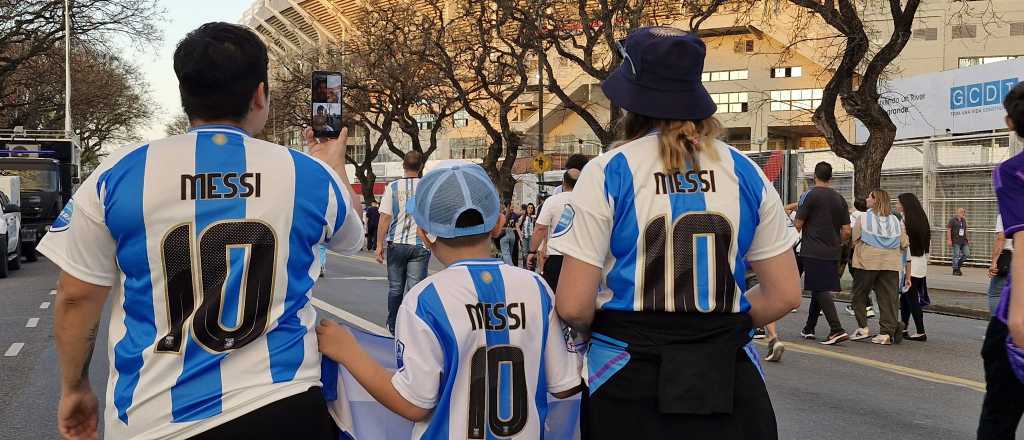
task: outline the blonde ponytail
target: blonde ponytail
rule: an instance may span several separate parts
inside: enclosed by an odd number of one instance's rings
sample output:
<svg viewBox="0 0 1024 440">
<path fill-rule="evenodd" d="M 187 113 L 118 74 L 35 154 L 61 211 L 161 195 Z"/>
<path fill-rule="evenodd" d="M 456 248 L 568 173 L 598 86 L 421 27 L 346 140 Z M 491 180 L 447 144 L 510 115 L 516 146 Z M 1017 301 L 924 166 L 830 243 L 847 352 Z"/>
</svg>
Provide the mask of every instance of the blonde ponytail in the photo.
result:
<svg viewBox="0 0 1024 440">
<path fill-rule="evenodd" d="M 677 171 L 689 169 L 700 169 L 699 154 L 718 160 L 717 150 L 713 148 L 714 139 L 721 133 L 721 123 L 713 117 L 702 121 L 658 121 L 660 156 L 667 171 Z"/>
</svg>

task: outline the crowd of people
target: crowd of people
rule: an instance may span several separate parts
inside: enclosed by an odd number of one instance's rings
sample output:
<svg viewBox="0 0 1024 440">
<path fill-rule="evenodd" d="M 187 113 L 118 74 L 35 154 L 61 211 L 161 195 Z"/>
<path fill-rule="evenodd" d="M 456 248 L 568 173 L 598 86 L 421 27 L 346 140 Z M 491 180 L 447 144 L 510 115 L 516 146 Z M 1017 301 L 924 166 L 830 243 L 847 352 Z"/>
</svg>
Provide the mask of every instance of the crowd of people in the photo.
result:
<svg viewBox="0 0 1024 440">
<path fill-rule="evenodd" d="M 316 139 L 311 128 L 304 132 L 310 155 L 252 138 L 266 125 L 269 103 L 267 48 L 253 32 L 231 23 L 209 23 L 190 33 L 176 48 L 173 62 L 191 132 L 114 152 L 83 184 L 66 210 L 69 226 L 48 234 L 38 249 L 60 267 L 54 330 L 61 372 L 58 429 L 64 439 L 97 439 L 100 407 L 88 381 L 88 368 L 107 294 L 114 291 L 110 333 L 111 367 L 105 412 L 107 438 L 167 438 L 338 439 L 339 433 L 326 407 L 323 384 L 335 380 L 323 357 L 339 362 L 381 405 L 416 423 L 412 438 L 542 438 L 549 395 L 561 399 L 583 392 L 579 429 L 584 439 L 661 438 L 777 439 L 776 417 L 751 337 L 763 326 L 773 338 L 768 360 L 779 360 L 783 348 L 773 324 L 801 305 L 800 270 L 812 299 L 803 337 L 815 338 L 819 310 L 830 326 L 822 344 L 869 338 L 868 294 L 874 292 L 880 328 L 871 341 L 882 346 L 925 337 L 920 305 L 926 299 L 929 221 L 913 194 L 891 195 L 877 188 L 851 213 L 845 200 L 831 188 L 832 170 L 825 162 L 815 168 L 815 186 L 787 210 L 771 182 L 750 158 L 721 141 L 715 103 L 701 83 L 706 47 L 696 35 L 662 25 L 637 29 L 618 45 L 623 62 L 602 82 L 603 95 L 624 112 L 612 150 L 565 172 L 560 190 L 538 208 L 503 206 L 483 167 L 452 160 L 422 174 L 425 158 L 413 151 L 403 157 L 404 177 L 389 184 L 366 235 L 358 201 L 345 170 L 346 130 L 337 139 Z M 365 236 L 388 273 L 388 330 L 394 334 L 398 371 L 385 370 L 342 325 L 317 318 L 310 300 L 322 245 L 342 254 L 362 249 Z M 1024 259 L 1013 260 L 984 344 L 987 389 L 978 438 L 1011 439 L 1024 409 L 1024 351 L 1015 341 L 1024 341 Z M 1015 156 L 993 175 L 1007 239 L 1024 227 L 1024 156 Z M 843 329 L 832 298 L 846 265 L 854 276 L 853 307 L 858 327 L 851 336 Z M 178 200 L 178 176 L 201 175 L 211 186 L 199 200 Z M 1007 97 L 1008 125 L 1024 137 L 1024 85 Z M 223 192 L 230 175 L 256 173 L 254 197 Z M 968 252 L 964 214 L 950 222 L 949 241 L 958 243 L 959 267 Z M 436 258 L 446 268 L 427 277 L 429 259 Z M 903 334 L 913 317 L 917 333 Z"/>
</svg>

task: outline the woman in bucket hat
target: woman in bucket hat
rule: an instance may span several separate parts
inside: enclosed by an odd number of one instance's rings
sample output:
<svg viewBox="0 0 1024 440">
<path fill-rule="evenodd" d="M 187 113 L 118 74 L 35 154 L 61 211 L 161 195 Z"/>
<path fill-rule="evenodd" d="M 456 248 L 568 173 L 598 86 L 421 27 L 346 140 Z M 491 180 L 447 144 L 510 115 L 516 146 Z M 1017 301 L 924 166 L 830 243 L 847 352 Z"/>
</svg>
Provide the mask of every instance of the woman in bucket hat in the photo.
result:
<svg viewBox="0 0 1024 440">
<path fill-rule="evenodd" d="M 776 421 L 756 355 L 750 344 L 751 329 L 777 320 L 799 305 L 799 282 L 792 248 L 797 236 L 789 229 L 779 196 L 757 165 L 737 150 L 716 139 L 721 126 L 713 116 L 717 108 L 700 81 L 706 49 L 700 38 L 671 27 L 652 27 L 635 30 L 618 46 L 624 61 L 601 86 L 612 103 L 626 111 L 618 126 L 622 141 L 617 148 L 592 160 L 584 169 L 572 198 L 554 231 L 550 246 L 566 256 L 556 298 L 558 315 L 590 341 L 585 376 L 590 390 L 583 403 L 582 431 L 585 439 L 653 438 L 777 439 Z M 744 276 L 748 263 L 760 279 L 760 285 L 748 291 Z"/>
</svg>

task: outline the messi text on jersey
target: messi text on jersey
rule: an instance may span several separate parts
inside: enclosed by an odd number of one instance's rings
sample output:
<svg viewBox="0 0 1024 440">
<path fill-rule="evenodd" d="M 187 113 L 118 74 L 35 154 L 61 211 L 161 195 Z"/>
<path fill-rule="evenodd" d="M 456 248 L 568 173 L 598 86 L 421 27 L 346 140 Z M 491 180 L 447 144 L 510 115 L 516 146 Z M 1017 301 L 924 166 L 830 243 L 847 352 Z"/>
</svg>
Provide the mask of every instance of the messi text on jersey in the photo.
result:
<svg viewBox="0 0 1024 440">
<path fill-rule="evenodd" d="M 494 331 L 526 329 L 526 317 L 525 302 L 506 304 L 498 303 L 492 304 L 488 303 L 466 304 L 466 308 L 472 326 L 472 330 L 484 329 L 488 331 Z"/>
<path fill-rule="evenodd" d="M 261 173 L 199 173 L 201 174 L 189 175 L 185 174 L 181 175 L 181 200 L 232 199 L 238 197 L 245 198 L 260 197 L 261 191 Z"/>
<path fill-rule="evenodd" d="M 657 194 L 691 193 L 698 192 L 716 192 L 716 187 L 714 170 L 691 170 L 686 172 L 677 172 L 669 174 L 661 173 L 654 173 Z"/>
</svg>

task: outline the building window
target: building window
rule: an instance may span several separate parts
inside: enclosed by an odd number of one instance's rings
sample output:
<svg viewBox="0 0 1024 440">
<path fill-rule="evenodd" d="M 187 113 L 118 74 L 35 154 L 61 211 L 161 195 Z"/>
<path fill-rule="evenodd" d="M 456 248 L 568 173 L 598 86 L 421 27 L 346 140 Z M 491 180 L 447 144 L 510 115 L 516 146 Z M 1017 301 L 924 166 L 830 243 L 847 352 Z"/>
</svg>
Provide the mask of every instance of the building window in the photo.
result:
<svg viewBox="0 0 1024 440">
<path fill-rule="evenodd" d="M 773 111 L 807 110 L 808 111 L 814 110 L 821 105 L 821 101 L 823 93 L 823 89 L 798 89 L 796 90 L 779 90 L 770 92 L 771 103 L 769 109 Z"/>
<path fill-rule="evenodd" d="M 952 26 L 952 39 L 971 39 L 976 38 L 977 34 L 977 25 L 958 25 L 956 26 Z"/>
<path fill-rule="evenodd" d="M 918 40 L 933 41 L 937 40 L 937 28 L 922 28 L 913 30 L 913 38 Z"/>
<path fill-rule="evenodd" d="M 469 122 L 469 114 L 464 110 L 460 110 L 453 115 L 453 128 L 460 128 L 467 127 Z"/>
<path fill-rule="evenodd" d="M 437 119 L 435 115 L 429 114 L 422 114 L 420 115 L 415 115 L 414 118 L 416 119 L 418 126 L 420 130 L 429 130 L 433 129 Z"/>
<path fill-rule="evenodd" d="M 1010 36 L 1024 36 L 1024 22 L 1010 23 Z"/>
<path fill-rule="evenodd" d="M 734 44 L 734 52 L 739 53 L 753 53 L 755 50 L 754 40 L 737 40 Z"/>
<path fill-rule="evenodd" d="M 716 82 L 720 81 L 743 80 L 749 79 L 749 70 L 728 70 L 726 71 L 722 71 L 706 72 L 702 73 L 702 82 Z"/>
<path fill-rule="evenodd" d="M 488 148 L 485 139 L 480 137 L 474 138 L 454 138 L 450 140 L 451 159 L 480 159 L 486 156 Z"/>
<path fill-rule="evenodd" d="M 711 94 L 712 99 L 718 106 L 718 113 L 743 113 L 748 111 L 748 105 L 749 95 L 745 92 L 741 92 L 737 93 L 725 93 Z"/>
<path fill-rule="evenodd" d="M 963 57 L 959 59 L 959 67 L 963 68 L 982 65 L 992 63 L 1016 59 L 1022 57 L 1022 55 L 1010 55 L 1008 56 L 973 57 Z"/>
<path fill-rule="evenodd" d="M 770 73 L 771 78 L 777 78 L 802 77 L 802 67 L 798 66 L 792 67 L 785 67 L 773 68 Z"/>
</svg>

